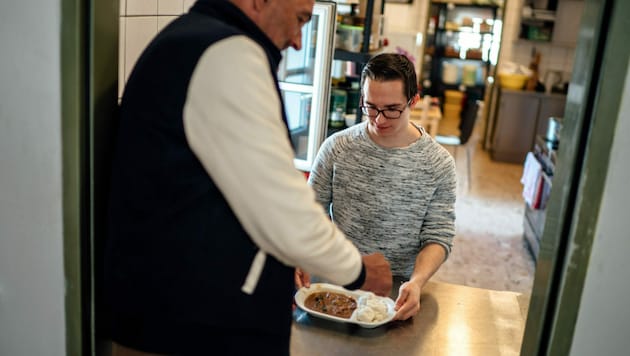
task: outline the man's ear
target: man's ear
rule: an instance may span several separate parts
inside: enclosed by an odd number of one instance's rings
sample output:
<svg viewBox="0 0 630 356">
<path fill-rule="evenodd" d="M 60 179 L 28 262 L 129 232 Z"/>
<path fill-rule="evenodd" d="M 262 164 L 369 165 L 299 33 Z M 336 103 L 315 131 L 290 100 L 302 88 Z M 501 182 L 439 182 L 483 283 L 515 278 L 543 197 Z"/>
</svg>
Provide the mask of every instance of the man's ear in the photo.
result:
<svg viewBox="0 0 630 356">
<path fill-rule="evenodd" d="M 414 108 L 416 104 L 420 99 L 420 95 L 418 94 L 416 94 L 412 99 L 409 105 L 412 108 Z"/>
<path fill-rule="evenodd" d="M 253 2 L 254 9 L 258 12 L 262 11 L 263 8 L 267 5 L 269 0 L 252 0 Z"/>
</svg>

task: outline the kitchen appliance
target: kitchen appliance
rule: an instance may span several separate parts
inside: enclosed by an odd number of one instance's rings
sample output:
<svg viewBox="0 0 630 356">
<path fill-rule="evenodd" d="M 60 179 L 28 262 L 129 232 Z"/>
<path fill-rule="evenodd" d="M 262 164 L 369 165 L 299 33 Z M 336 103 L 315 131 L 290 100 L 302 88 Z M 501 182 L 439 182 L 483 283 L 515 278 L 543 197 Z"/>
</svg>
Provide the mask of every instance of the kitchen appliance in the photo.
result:
<svg viewBox="0 0 630 356">
<path fill-rule="evenodd" d="M 551 144 L 553 149 L 557 149 L 559 141 L 559 135 L 562 125 L 563 118 L 559 117 L 550 117 L 549 119 L 548 126 L 545 138 L 545 140 Z"/>
<path fill-rule="evenodd" d="M 549 94 L 550 93 L 551 93 L 553 88 L 561 84 L 562 84 L 562 73 L 561 71 L 551 70 L 547 70 L 545 74 L 544 79 L 545 92 Z"/>
<path fill-rule="evenodd" d="M 304 171 L 310 171 L 314 159 L 321 144 L 325 137 L 328 124 L 331 80 L 331 70 L 334 47 L 334 39 L 336 27 L 336 2 L 318 1 L 314 6 L 312 19 L 302 29 L 302 47 L 298 52 L 292 48 L 283 51 L 283 58 L 278 71 L 279 85 L 284 101 L 291 140 L 295 153 L 294 164 L 297 169 Z"/>
</svg>

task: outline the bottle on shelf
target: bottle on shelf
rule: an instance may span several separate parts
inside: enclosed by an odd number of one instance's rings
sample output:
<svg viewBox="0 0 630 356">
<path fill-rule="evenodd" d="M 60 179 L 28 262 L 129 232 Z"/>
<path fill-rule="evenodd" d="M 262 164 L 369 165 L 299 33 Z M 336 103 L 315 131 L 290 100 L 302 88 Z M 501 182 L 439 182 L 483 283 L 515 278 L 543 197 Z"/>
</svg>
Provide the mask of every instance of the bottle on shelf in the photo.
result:
<svg viewBox="0 0 630 356">
<path fill-rule="evenodd" d="M 345 90 L 338 88 L 333 88 L 331 91 L 330 109 L 329 116 L 329 127 L 337 129 L 344 128 L 345 126 L 345 115 L 347 103 L 347 93 Z"/>
</svg>

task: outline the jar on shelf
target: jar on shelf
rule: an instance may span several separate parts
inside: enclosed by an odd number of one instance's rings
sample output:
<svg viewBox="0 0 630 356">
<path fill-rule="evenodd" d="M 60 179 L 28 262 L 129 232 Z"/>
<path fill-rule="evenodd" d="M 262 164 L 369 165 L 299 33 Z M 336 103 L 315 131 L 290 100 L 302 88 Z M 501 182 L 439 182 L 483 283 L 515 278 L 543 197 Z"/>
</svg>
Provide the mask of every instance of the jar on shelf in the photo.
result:
<svg viewBox="0 0 630 356">
<path fill-rule="evenodd" d="M 459 50 L 453 46 L 446 46 L 444 50 L 444 56 L 446 57 L 455 58 L 459 58 Z"/>
<path fill-rule="evenodd" d="M 459 81 L 459 68 L 456 63 L 443 62 L 442 65 L 442 81 L 446 84 L 457 84 Z"/>
</svg>

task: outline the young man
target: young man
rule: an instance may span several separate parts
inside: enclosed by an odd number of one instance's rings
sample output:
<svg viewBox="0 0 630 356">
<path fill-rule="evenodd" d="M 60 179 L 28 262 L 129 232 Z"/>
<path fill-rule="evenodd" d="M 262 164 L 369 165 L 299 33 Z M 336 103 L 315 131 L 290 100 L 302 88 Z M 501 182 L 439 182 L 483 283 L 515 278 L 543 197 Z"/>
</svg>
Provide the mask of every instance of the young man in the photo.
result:
<svg viewBox="0 0 630 356">
<path fill-rule="evenodd" d="M 411 107 L 419 100 L 414 66 L 405 56 L 396 54 L 382 54 L 372 58 L 362 70 L 362 111 L 368 120 L 327 138 L 319 151 L 309 181 L 316 192 L 317 199 L 334 221 L 364 254 L 382 252 L 390 261 L 395 280 L 401 284 L 396 302 L 397 312 L 395 319 L 407 319 L 419 312 L 421 289 L 447 257 L 450 251 L 454 234 L 456 175 L 454 161 L 448 152 L 428 135 L 425 130 L 409 121 Z"/>
<path fill-rule="evenodd" d="M 121 118 L 114 160 L 106 264 L 106 290 L 113 320 L 112 331 L 115 353 L 204 354 L 231 355 L 254 354 L 289 355 L 294 266 L 298 264 L 307 271 L 324 275 L 336 284 L 388 293 L 391 288 L 391 270 L 382 255 L 363 257 L 347 238 L 332 224 L 316 202 L 313 193 L 293 164 L 293 157 L 276 76 L 282 48 L 301 48 L 301 28 L 311 17 L 314 0 L 198 0 L 190 11 L 166 27 L 143 52 L 127 83 L 121 105 Z"/>
</svg>

